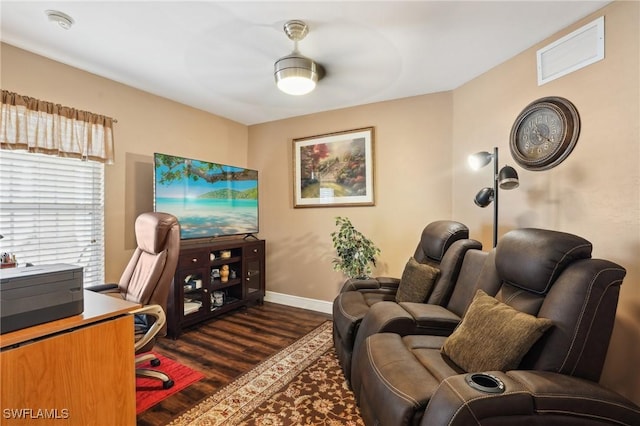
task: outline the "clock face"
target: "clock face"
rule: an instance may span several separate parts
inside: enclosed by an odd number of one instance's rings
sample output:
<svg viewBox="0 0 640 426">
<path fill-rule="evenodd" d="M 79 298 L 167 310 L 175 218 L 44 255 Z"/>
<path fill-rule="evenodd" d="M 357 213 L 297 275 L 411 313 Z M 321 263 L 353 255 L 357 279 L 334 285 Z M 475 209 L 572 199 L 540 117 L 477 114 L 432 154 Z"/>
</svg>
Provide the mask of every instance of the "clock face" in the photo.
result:
<svg viewBox="0 0 640 426">
<path fill-rule="evenodd" d="M 565 130 L 563 121 L 557 112 L 550 108 L 541 107 L 533 110 L 524 118 L 518 130 L 516 137 L 516 141 L 519 152 L 524 154 L 529 160 L 540 160 L 551 155 L 558 147 Z"/>
<path fill-rule="evenodd" d="M 563 161 L 569 154 L 577 141 L 579 130 L 579 118 L 573 105 L 561 98 L 544 98 L 529 105 L 521 112 L 512 128 L 510 142 L 511 153 L 515 161 L 525 168 L 532 170 L 543 170 L 551 168 Z"/>
</svg>

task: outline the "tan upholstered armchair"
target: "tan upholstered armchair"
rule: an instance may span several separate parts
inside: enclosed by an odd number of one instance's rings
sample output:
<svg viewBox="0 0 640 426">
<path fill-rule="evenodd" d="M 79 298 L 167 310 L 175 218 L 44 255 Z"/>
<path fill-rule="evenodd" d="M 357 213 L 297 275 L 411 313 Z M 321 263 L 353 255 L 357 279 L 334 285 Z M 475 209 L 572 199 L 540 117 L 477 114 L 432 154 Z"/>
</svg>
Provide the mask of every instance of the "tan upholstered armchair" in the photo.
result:
<svg viewBox="0 0 640 426">
<path fill-rule="evenodd" d="M 152 366 L 157 366 L 161 363 L 156 357 L 149 353 L 157 337 L 166 334 L 166 318 L 165 313 L 168 295 L 177 264 L 180 245 L 180 229 L 178 221 L 174 216 L 164 213 L 142 213 L 135 221 L 135 230 L 137 246 L 118 284 L 108 284 L 87 288 L 96 291 L 143 305 L 143 307 L 135 311 L 135 342 L 136 366 L 149 360 Z M 162 380 L 164 389 L 172 387 L 174 382 L 166 375 L 158 371 L 136 368 L 136 375 L 156 378 Z"/>
</svg>

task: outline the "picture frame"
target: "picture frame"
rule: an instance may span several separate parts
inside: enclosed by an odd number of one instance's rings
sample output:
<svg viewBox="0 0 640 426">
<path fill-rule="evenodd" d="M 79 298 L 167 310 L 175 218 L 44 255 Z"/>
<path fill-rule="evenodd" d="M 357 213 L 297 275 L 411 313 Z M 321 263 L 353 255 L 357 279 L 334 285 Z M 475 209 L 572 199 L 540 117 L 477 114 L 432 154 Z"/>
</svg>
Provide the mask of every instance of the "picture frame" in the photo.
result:
<svg viewBox="0 0 640 426">
<path fill-rule="evenodd" d="M 293 139 L 293 166 L 294 208 L 352 206 L 375 206 L 374 189 L 374 127 L 362 128 L 302 138 Z"/>
</svg>

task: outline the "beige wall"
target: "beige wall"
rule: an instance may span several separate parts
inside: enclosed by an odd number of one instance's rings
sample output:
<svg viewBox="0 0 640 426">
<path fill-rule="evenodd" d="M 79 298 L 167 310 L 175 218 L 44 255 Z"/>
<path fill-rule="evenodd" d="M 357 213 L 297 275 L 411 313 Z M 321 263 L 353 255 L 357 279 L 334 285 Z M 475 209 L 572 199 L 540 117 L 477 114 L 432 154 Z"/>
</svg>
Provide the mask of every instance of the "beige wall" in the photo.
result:
<svg viewBox="0 0 640 426">
<path fill-rule="evenodd" d="M 469 154 L 499 146 L 502 164 L 515 166 L 521 177 L 520 189 L 501 193 L 500 234 L 517 227 L 530 226 L 560 230 L 584 236 L 594 243 L 594 256 L 617 261 L 629 271 L 622 288 L 618 315 L 602 383 L 640 403 L 640 369 L 629 369 L 640 356 L 640 179 L 639 120 L 640 116 L 638 2 L 617 2 L 451 92 L 410 98 L 251 126 L 249 132 L 249 165 L 261 170 L 261 237 L 267 239 L 267 286 L 270 291 L 329 301 L 333 299 L 343 278 L 329 268 L 334 254 L 329 236 L 335 215 L 346 215 L 382 248 L 381 262 L 376 273 L 398 276 L 414 248 L 421 228 L 433 219 L 450 218 L 469 224 L 473 236 L 491 248 L 492 210 L 475 207 L 473 197 L 482 186 L 491 186 L 491 167 L 472 173 L 465 162 Z M 376 174 L 376 207 L 294 209 L 292 199 L 292 139 L 365 126 L 375 126 Z M 546 172 L 531 172 L 518 167 L 511 158 L 508 141 L 511 126 L 518 113 L 532 100 L 551 95 L 569 98 L 578 108 L 582 121 L 582 132 L 575 151 L 562 164 Z M 542 86 L 537 87 L 535 50 L 605 13 L 606 17 L 606 60 Z"/>
<path fill-rule="evenodd" d="M 639 2 L 617 2 L 604 9 L 606 24 L 606 60 L 542 86 L 536 86 L 535 50 L 579 26 L 573 26 L 453 91 L 357 107 L 246 127 L 2 44 L 2 88 L 118 118 L 115 129 L 117 164 L 106 168 L 107 279 L 116 280 L 132 249 L 131 226 L 136 213 L 151 208 L 151 155 L 158 151 L 253 167 L 260 171 L 260 237 L 267 239 L 267 290 L 329 302 L 334 298 L 344 277 L 330 269 L 333 251 L 329 234 L 334 230 L 334 216 L 345 215 L 383 249 L 377 274 L 398 276 L 414 249 L 421 229 L 431 221 L 448 217 L 469 224 L 473 236 L 491 246 L 491 209 L 480 209 L 471 202 L 478 188 L 492 183 L 489 168 L 473 174 L 465 167 L 467 154 L 497 146 L 501 149 L 501 164 L 514 164 L 508 151 L 508 135 L 514 119 L 528 102 L 546 95 L 565 96 L 576 104 L 583 122 L 579 143 L 567 161 L 546 172 L 530 172 L 517 167 L 522 185 L 514 191 L 501 191 L 500 233 L 519 226 L 543 227 L 577 233 L 594 242 L 594 256 L 615 260 L 629 270 L 622 289 L 619 311 L 602 382 L 640 404 L 640 369 L 634 368 L 640 355 L 640 162 L 639 11 Z M 375 127 L 376 205 L 371 207 L 293 209 L 292 199 L 292 139 L 369 126 Z"/>
<path fill-rule="evenodd" d="M 113 117 L 119 121 L 114 127 L 116 163 L 105 167 L 105 215 L 106 279 L 110 282 L 117 281 L 136 244 L 132 226 L 136 217 L 140 212 L 153 210 L 153 152 L 160 152 L 244 166 L 246 162 L 248 130 L 246 126 L 164 99 L 33 54 L 6 44 L 1 44 L 1 79 L 3 89 L 49 101 Z"/>
<path fill-rule="evenodd" d="M 598 13 L 555 35 L 454 91 L 453 98 L 453 214 L 469 226 L 473 237 L 481 239 L 486 247 L 491 245 L 492 209 L 479 209 L 471 201 L 481 186 L 491 186 L 491 166 L 474 173 L 465 166 L 465 158 L 472 153 L 498 146 L 500 150 L 500 165 L 509 164 L 515 167 L 520 177 L 520 187 L 516 190 L 500 192 L 500 233 L 516 227 L 542 227 L 574 233 L 589 239 L 594 245 L 593 256 L 611 260 L 625 267 L 628 272 L 622 287 L 616 324 L 602 382 L 640 403 L 640 369 L 634 367 L 640 357 L 640 121 L 639 14 L 640 2 L 616 2 Z M 511 158 L 508 141 L 511 127 L 517 115 L 529 102 L 544 96 L 562 96 L 572 101 L 580 113 L 582 124 L 581 133 L 575 149 L 565 161 L 551 170 L 539 172 L 527 171 L 516 165 Z M 605 18 L 605 60 L 539 87 L 536 75 L 536 50 L 604 14 Z"/>
<path fill-rule="evenodd" d="M 335 216 L 348 216 L 356 228 L 372 238 L 383 252 L 376 273 L 399 276 L 405 263 L 414 251 L 423 227 L 429 222 L 451 216 L 451 103 L 451 93 L 443 93 L 357 107 L 252 126 L 249 130 L 249 165 L 260 170 L 260 237 L 267 239 L 267 290 L 280 293 L 327 301 L 333 300 L 344 280 L 343 275 L 332 270 L 333 251 L 330 234 L 335 228 Z M 374 126 L 375 197 L 376 205 L 371 207 L 293 208 L 292 153 L 293 139 L 369 126 Z"/>
</svg>

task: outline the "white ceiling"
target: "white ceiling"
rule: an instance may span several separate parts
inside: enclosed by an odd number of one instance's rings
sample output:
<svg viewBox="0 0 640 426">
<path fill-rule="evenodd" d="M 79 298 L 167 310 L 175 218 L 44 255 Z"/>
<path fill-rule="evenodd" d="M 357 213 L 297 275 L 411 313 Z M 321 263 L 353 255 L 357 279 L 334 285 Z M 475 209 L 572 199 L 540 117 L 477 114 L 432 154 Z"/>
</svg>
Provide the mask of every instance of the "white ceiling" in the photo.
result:
<svg viewBox="0 0 640 426">
<path fill-rule="evenodd" d="M 0 0 L 1 41 L 151 93 L 249 125 L 345 107 L 454 89 L 603 6 L 610 1 L 312 1 L 136 1 L 20 1 Z M 277 90 L 273 75 L 273 62 L 291 52 L 293 44 L 282 31 L 283 24 L 290 19 L 303 19 L 310 27 L 310 34 L 298 44 L 300 52 L 323 65 L 328 73 L 313 93 L 301 97 L 288 96 Z M 73 17 L 76 24 L 69 30 L 64 30 L 49 22 L 45 14 L 46 9 L 59 10 Z"/>
</svg>

